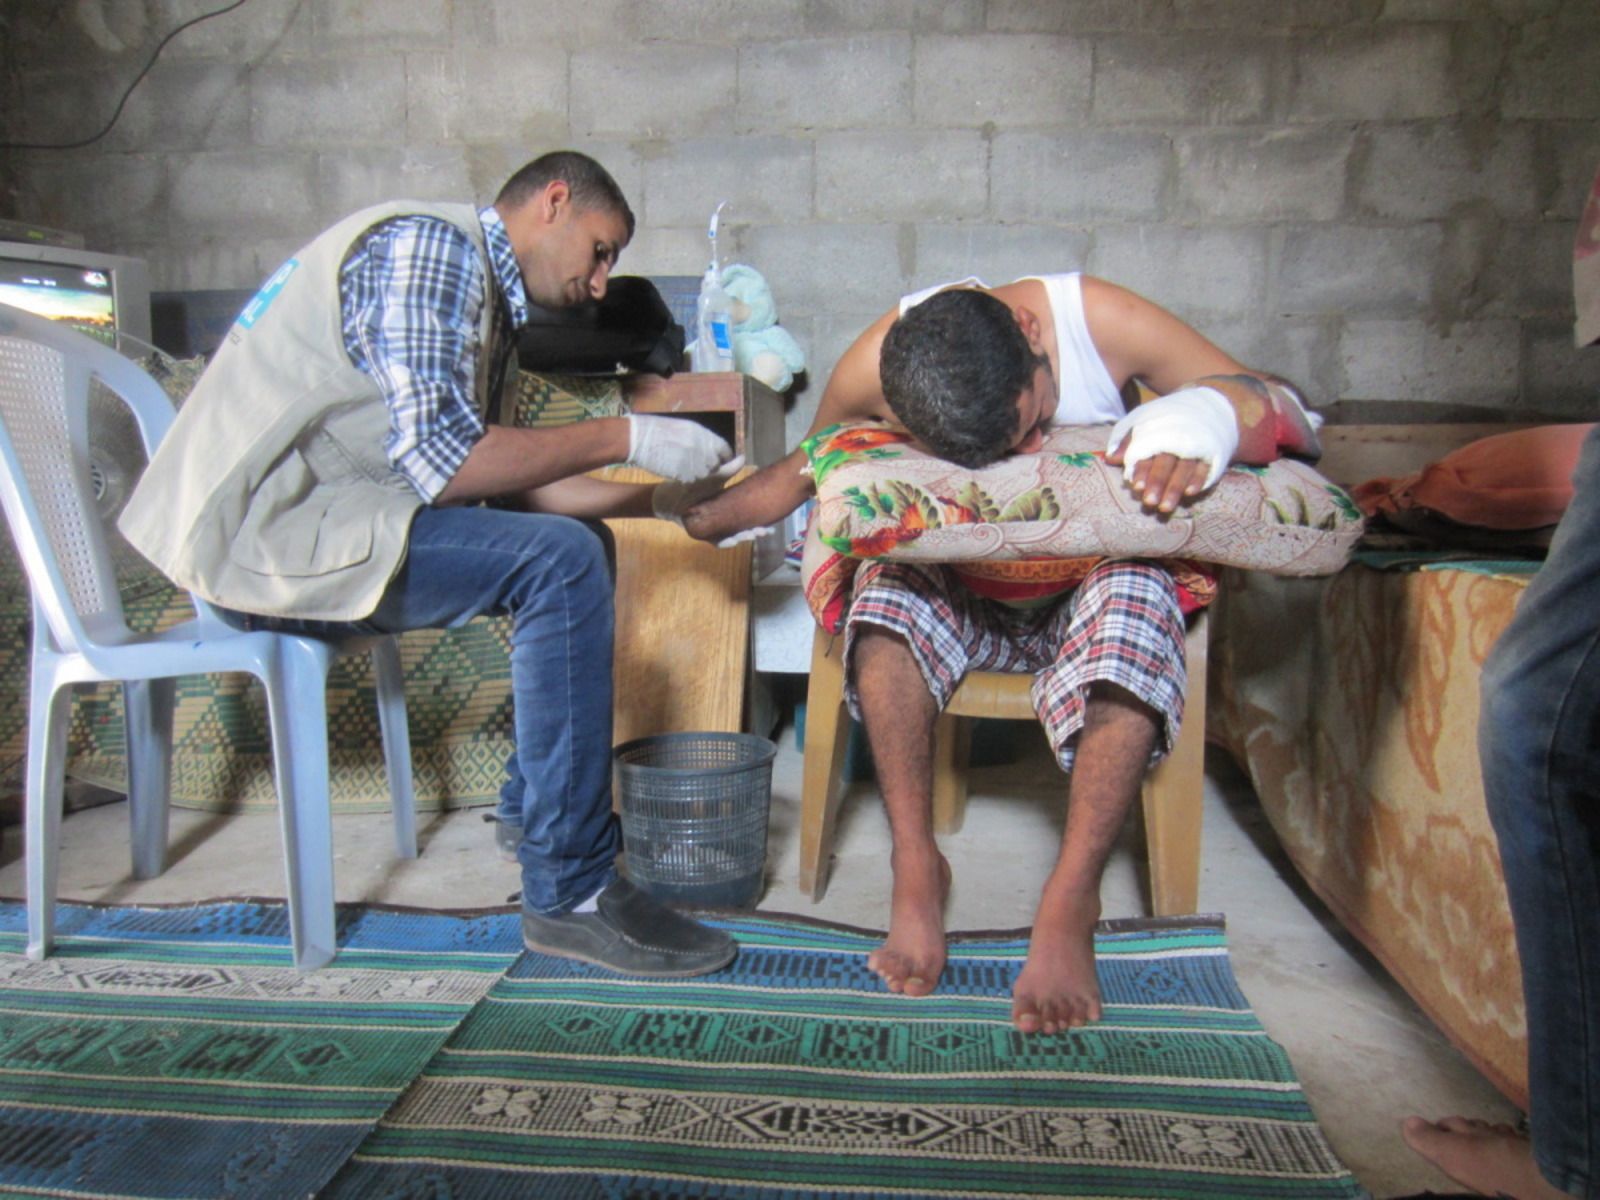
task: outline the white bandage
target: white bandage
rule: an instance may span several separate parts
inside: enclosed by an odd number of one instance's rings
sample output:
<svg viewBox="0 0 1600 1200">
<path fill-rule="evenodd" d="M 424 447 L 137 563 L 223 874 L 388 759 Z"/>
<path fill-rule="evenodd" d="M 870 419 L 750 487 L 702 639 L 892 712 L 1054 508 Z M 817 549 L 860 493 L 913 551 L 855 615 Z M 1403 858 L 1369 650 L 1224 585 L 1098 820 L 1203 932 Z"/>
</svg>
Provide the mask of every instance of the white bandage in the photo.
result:
<svg viewBox="0 0 1600 1200">
<path fill-rule="evenodd" d="M 774 528 L 770 526 L 745 529 L 721 539 L 714 544 L 720 549 L 731 548 L 742 543 L 755 541 L 774 532 Z"/>
<path fill-rule="evenodd" d="M 1143 460 L 1165 453 L 1180 459 L 1206 461 L 1209 470 L 1202 489 L 1210 489 L 1228 468 L 1238 447 L 1238 426 L 1232 403 L 1217 389 L 1202 386 L 1186 388 L 1142 403 L 1117 422 L 1111 431 L 1107 451 L 1114 452 L 1126 436 L 1129 440 L 1123 463 L 1124 478 L 1131 481 L 1136 466 Z"/>
</svg>

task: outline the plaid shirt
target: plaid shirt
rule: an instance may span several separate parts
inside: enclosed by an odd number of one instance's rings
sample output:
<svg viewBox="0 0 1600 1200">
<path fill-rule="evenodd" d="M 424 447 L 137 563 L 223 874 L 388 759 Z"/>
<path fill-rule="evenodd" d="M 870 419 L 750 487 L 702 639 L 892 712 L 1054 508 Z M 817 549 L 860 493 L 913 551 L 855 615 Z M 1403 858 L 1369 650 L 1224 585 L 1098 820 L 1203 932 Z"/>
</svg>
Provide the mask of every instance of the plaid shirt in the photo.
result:
<svg viewBox="0 0 1600 1200">
<path fill-rule="evenodd" d="M 489 299 L 479 253 L 470 237 L 454 225 L 434 216 L 400 216 L 376 225 L 365 234 L 341 267 L 340 288 L 344 342 L 352 363 L 376 380 L 389 410 L 389 432 L 384 443 L 389 460 L 425 500 L 434 501 L 486 430 L 475 386 L 482 308 Z M 509 354 L 509 331 L 528 322 L 528 303 L 515 257 L 502 221 L 491 206 L 477 213 L 486 237 L 495 283 L 496 320 Z M 507 363 L 494 364 L 495 394 Z"/>
</svg>

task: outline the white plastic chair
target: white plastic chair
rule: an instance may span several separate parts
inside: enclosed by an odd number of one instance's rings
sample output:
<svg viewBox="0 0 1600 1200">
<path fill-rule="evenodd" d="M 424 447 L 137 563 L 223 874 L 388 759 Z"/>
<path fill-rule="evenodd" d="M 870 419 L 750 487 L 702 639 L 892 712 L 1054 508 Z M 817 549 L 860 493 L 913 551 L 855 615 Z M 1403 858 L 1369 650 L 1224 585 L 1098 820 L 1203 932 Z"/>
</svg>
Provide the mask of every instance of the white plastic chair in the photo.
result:
<svg viewBox="0 0 1600 1200">
<path fill-rule="evenodd" d="M 245 670 L 261 680 L 266 690 L 287 875 L 287 899 L 295 966 L 308 971 L 329 962 L 336 950 L 326 705 L 326 672 L 339 654 L 372 653 L 398 855 L 416 856 L 414 800 L 401 664 L 392 636 L 331 641 L 269 632 L 241 632 L 228 625 L 211 605 L 193 596 L 196 618 L 155 634 L 137 634 L 125 620 L 102 519 L 94 499 L 88 448 L 88 410 L 93 379 L 130 406 L 148 455 L 175 419 L 173 405 L 159 386 L 130 360 L 64 325 L 0 304 L 0 498 L 31 586 L 33 621 L 25 827 L 29 958 L 42 959 L 52 945 L 71 685 L 94 681 L 121 681 L 124 689 L 133 872 L 139 879 L 159 875 L 165 866 L 175 679 L 187 675 Z"/>
</svg>

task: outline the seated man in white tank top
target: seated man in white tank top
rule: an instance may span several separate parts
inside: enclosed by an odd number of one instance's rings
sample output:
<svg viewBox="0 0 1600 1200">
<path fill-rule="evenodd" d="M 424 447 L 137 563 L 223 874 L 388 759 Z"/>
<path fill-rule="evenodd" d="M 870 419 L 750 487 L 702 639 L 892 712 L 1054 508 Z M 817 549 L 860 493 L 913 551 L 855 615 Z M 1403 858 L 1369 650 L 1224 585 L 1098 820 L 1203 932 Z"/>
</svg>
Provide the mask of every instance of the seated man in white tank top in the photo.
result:
<svg viewBox="0 0 1600 1200">
<path fill-rule="evenodd" d="M 866 727 L 891 828 L 893 885 L 889 934 L 868 961 L 892 991 L 920 996 L 935 991 L 946 959 L 943 913 L 950 872 L 930 830 L 933 722 L 967 670 L 1033 671 L 1035 706 L 1060 763 L 1070 774 L 1064 841 L 1035 913 L 1028 957 L 1013 991 L 1013 1022 L 1023 1032 L 1053 1032 L 1100 1019 L 1092 940 L 1102 869 L 1148 768 L 1173 746 L 1182 714 L 1184 614 L 1206 601 L 1157 564 L 1125 561 L 1100 563 L 1071 591 L 1023 611 L 976 594 L 950 568 L 877 561 L 859 570 L 846 630 L 847 702 Z M 973 467 L 1038 448 L 1049 425 L 1118 422 L 1109 452 L 1146 508 L 1167 512 L 1208 488 L 1232 462 L 1269 462 L 1277 453 L 1274 413 L 1304 422 L 1298 403 L 1280 379 L 1250 371 L 1172 314 L 1113 283 L 1074 274 L 1027 278 L 990 289 L 973 279 L 909 296 L 865 331 L 840 359 L 821 399 L 812 433 L 836 422 L 882 419 L 901 425 L 939 456 Z M 744 482 L 679 514 L 693 536 L 722 542 L 782 519 L 812 492 L 803 451 L 798 450 Z M 1159 396 L 1128 415 L 1123 398 L 1141 383 Z"/>
</svg>

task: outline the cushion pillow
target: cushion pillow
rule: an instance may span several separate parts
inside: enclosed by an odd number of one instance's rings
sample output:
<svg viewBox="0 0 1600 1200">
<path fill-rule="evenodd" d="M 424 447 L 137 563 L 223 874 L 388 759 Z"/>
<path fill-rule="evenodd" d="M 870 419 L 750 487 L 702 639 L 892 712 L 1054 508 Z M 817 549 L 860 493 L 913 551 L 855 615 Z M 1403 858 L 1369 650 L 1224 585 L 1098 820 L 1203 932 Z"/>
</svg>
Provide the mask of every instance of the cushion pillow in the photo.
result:
<svg viewBox="0 0 1600 1200">
<path fill-rule="evenodd" d="M 1131 557 L 1194 561 L 1292 575 L 1330 574 L 1343 566 L 1363 529 L 1362 515 L 1349 496 L 1304 463 L 1285 458 L 1264 467 L 1232 467 L 1211 491 L 1166 517 L 1144 511 L 1124 481 L 1121 469 L 1103 461 L 1110 425 L 1064 427 L 1051 432 L 1039 452 L 1010 456 L 983 468 L 966 469 L 934 457 L 915 444 L 908 434 L 880 422 L 832 426 L 804 442 L 818 496 L 801 559 L 805 593 L 816 620 L 831 632 L 841 628 L 855 568 L 863 558 L 962 564 L 985 559 L 1037 564 L 1011 572 L 1014 582 L 1069 586 L 1085 569 L 1070 563 L 1043 564 L 1040 560 L 1089 560 Z M 1007 572 L 979 567 L 979 572 L 1003 577 Z"/>
<path fill-rule="evenodd" d="M 1594 424 L 1563 424 L 1536 426 L 1480 438 L 1405 477 L 1371 479 L 1351 491 L 1363 512 L 1404 518 L 1409 513 L 1442 516 L 1458 524 L 1493 530 L 1531 530 L 1557 524 L 1574 494 L 1571 482 L 1583 443 Z"/>
</svg>

